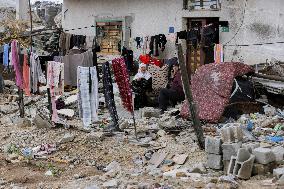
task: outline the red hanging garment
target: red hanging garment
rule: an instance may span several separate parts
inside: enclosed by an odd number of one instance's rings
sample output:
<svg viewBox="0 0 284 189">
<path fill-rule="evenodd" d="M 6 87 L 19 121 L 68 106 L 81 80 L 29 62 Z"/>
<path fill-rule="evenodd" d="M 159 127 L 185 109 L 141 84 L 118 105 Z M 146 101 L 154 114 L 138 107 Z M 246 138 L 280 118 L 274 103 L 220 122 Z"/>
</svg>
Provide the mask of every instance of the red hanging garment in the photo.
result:
<svg viewBox="0 0 284 189">
<path fill-rule="evenodd" d="M 128 111 L 132 113 L 134 112 L 132 104 L 132 93 L 130 85 L 129 76 L 124 59 L 125 58 L 117 58 L 112 61 L 112 65 L 115 78 L 116 81 L 119 89 L 120 94 L 123 104 L 124 108 Z"/>
</svg>

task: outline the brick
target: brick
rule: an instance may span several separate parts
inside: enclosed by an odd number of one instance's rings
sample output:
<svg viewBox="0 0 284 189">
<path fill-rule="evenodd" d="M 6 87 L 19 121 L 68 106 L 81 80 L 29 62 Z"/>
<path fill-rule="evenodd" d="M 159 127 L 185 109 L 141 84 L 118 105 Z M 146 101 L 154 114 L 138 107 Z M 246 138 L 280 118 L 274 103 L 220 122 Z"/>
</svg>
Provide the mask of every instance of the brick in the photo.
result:
<svg viewBox="0 0 284 189">
<path fill-rule="evenodd" d="M 253 176 L 258 175 L 265 175 L 269 173 L 273 173 L 273 169 L 277 168 L 277 164 L 276 162 L 272 162 L 270 163 L 265 165 L 256 163 L 254 163 L 252 173 Z"/>
<path fill-rule="evenodd" d="M 251 153 L 252 153 L 252 150 L 256 148 L 260 147 L 260 143 L 256 142 L 252 142 L 250 143 L 244 143 L 242 144 L 242 148 L 248 149 L 247 150 Z"/>
<path fill-rule="evenodd" d="M 241 142 L 243 140 L 244 134 L 242 129 L 240 125 L 241 124 L 228 124 L 231 126 L 224 126 L 221 130 L 221 137 L 223 142 L 226 143 Z"/>
<path fill-rule="evenodd" d="M 248 179 L 251 177 L 253 165 L 254 164 L 255 156 L 250 153 L 249 152 L 248 150 L 244 148 L 240 148 L 238 151 L 237 156 L 232 156 L 231 159 L 228 169 L 228 174 L 232 174 L 242 179 Z"/>
<path fill-rule="evenodd" d="M 221 138 L 224 143 L 229 143 L 234 142 L 234 134 L 232 129 L 230 128 L 232 127 L 228 127 L 226 128 L 222 128 L 221 131 Z"/>
<path fill-rule="evenodd" d="M 278 169 L 274 169 L 273 172 L 273 176 L 277 178 L 278 180 L 283 174 L 284 176 L 284 168 L 276 168 Z"/>
<path fill-rule="evenodd" d="M 211 154 L 207 154 L 207 166 L 212 169 L 221 170 L 223 168 L 222 157 L 221 155 Z"/>
<path fill-rule="evenodd" d="M 275 157 L 275 160 L 278 162 L 282 161 L 284 157 L 284 148 L 282 146 L 279 146 L 272 148 L 272 151 Z"/>
<path fill-rule="evenodd" d="M 221 154 L 221 147 L 222 141 L 221 143 L 221 138 L 215 137 L 206 137 L 205 142 L 205 151 L 208 153 L 213 154 L 217 154 L 217 155 Z"/>
<path fill-rule="evenodd" d="M 231 160 L 232 155 L 233 156 L 236 156 L 238 151 L 240 148 L 242 144 L 240 143 L 224 143 L 222 144 L 223 160 Z"/>
<path fill-rule="evenodd" d="M 262 164 L 267 164 L 271 162 L 275 161 L 275 157 L 271 149 L 267 148 L 260 147 L 255 149 L 254 148 L 253 153 L 256 157 L 256 162 Z"/>
</svg>

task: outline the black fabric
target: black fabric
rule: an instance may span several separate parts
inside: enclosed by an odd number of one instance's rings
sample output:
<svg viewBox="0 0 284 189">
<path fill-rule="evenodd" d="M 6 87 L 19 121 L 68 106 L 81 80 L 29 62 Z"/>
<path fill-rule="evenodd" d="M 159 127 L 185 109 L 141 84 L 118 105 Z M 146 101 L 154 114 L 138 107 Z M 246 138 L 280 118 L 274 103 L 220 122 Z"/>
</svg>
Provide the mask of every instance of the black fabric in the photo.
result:
<svg viewBox="0 0 284 189">
<path fill-rule="evenodd" d="M 159 56 L 159 49 L 157 48 L 161 48 L 161 51 L 164 51 L 165 49 L 165 48 L 167 41 L 166 36 L 163 34 L 158 34 L 160 35 L 151 36 L 149 47 L 150 47 L 150 53 L 148 54 L 155 56 Z"/>
<path fill-rule="evenodd" d="M 191 29 L 187 34 L 187 38 L 190 42 L 191 41 L 192 44 L 195 49 L 197 48 L 197 46 L 201 39 L 200 30 L 198 29 Z"/>
<path fill-rule="evenodd" d="M 164 88 L 160 91 L 158 102 L 159 100 L 159 108 L 164 111 L 166 111 L 168 106 L 169 106 L 171 102 L 172 105 L 176 105 L 178 101 L 179 102 L 183 101 L 185 98 L 185 97 L 183 94 L 182 96 L 175 90 Z"/>
<path fill-rule="evenodd" d="M 97 76 L 98 82 L 100 81 L 99 72 L 97 58 L 97 49 L 95 48 L 92 49 L 93 55 L 93 66 L 96 67 L 97 72 Z"/>
<path fill-rule="evenodd" d="M 243 102 L 251 102 L 255 101 L 255 92 L 253 82 L 245 78 L 239 77 L 237 77 L 236 80 L 240 88 L 237 91 L 231 98 L 230 101 L 230 103 Z M 236 83 L 235 80 L 232 89 L 232 93 L 233 93 L 236 87 Z"/>
<path fill-rule="evenodd" d="M 70 41 L 70 49 L 71 49 L 75 46 L 79 48 L 83 46 L 86 42 L 86 36 L 80 35 L 72 35 Z"/>
<path fill-rule="evenodd" d="M 141 46 L 142 38 L 138 37 L 136 37 L 135 40 L 137 44 L 136 46 L 138 48 L 136 49 L 141 48 Z"/>
<path fill-rule="evenodd" d="M 139 81 L 135 80 L 132 81 L 132 88 L 135 94 L 134 105 L 135 109 L 143 108 L 144 107 L 148 106 L 147 97 L 146 93 L 152 91 L 152 78 L 151 78 L 147 80 L 143 78 Z"/>
<path fill-rule="evenodd" d="M 129 72 L 133 70 L 134 66 L 134 60 L 133 51 L 131 50 L 129 50 L 124 47 L 123 46 L 122 55 L 124 58 L 127 68 L 127 69 Z"/>
<path fill-rule="evenodd" d="M 115 126 L 118 127 L 118 117 L 115 103 L 114 99 L 113 88 L 112 80 L 109 63 L 107 62 L 103 64 L 103 82 L 104 90 L 105 102 L 108 108 L 110 115 Z"/>
</svg>

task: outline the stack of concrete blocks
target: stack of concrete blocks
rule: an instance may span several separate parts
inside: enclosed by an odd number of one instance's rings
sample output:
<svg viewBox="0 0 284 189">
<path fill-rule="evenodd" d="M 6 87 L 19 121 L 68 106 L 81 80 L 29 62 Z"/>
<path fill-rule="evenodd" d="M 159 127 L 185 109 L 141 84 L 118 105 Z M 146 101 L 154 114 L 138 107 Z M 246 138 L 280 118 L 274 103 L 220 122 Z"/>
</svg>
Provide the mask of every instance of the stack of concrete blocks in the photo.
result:
<svg viewBox="0 0 284 189">
<path fill-rule="evenodd" d="M 207 154 L 207 166 L 212 169 L 221 170 L 223 167 L 222 158 L 222 154 L 221 147 L 222 143 L 221 138 L 217 137 L 206 137 L 205 142 L 205 150 Z"/>
<path fill-rule="evenodd" d="M 253 151 L 253 153 L 256 157 L 256 161 L 254 165 L 253 172 L 254 175 L 266 175 L 264 174 L 275 172 L 274 170 L 277 166 L 279 163 L 280 165 L 283 160 L 284 152 L 284 148 L 280 146 L 276 146 L 278 147 L 261 147 L 255 148 Z"/>
<path fill-rule="evenodd" d="M 225 173 L 228 172 L 228 168 L 230 163 L 231 157 L 233 157 L 237 156 L 238 151 L 241 147 L 242 146 L 243 134 L 242 128 L 237 124 L 238 125 L 234 125 L 227 127 L 222 128 L 220 132 L 221 132 L 221 139 L 223 143 L 222 145 L 223 161 L 224 167 L 224 171 Z"/>
<path fill-rule="evenodd" d="M 253 166 L 255 158 L 255 155 L 252 155 L 248 150 L 244 148 L 240 148 L 238 151 L 237 156 L 232 156 L 230 161 L 227 174 L 231 174 L 236 176 L 241 179 L 248 179 L 251 177 L 252 171 Z"/>
</svg>

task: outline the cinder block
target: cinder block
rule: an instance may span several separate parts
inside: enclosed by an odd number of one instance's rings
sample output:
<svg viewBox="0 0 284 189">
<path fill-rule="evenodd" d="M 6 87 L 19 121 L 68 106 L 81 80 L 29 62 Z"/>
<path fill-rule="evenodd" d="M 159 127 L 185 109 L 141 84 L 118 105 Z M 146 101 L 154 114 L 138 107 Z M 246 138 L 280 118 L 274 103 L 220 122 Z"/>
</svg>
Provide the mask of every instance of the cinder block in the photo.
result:
<svg viewBox="0 0 284 189">
<path fill-rule="evenodd" d="M 252 142 L 250 143 L 244 143 L 242 144 L 242 148 L 248 149 L 247 150 L 251 153 L 252 153 L 252 150 L 256 148 L 260 147 L 260 143 L 256 142 Z"/>
<path fill-rule="evenodd" d="M 230 161 L 224 160 L 223 161 L 224 173 L 227 174 L 228 172 Z"/>
<path fill-rule="evenodd" d="M 228 126 L 221 129 L 221 138 L 224 143 L 228 143 L 239 142 L 243 140 L 243 138 L 244 134 L 242 129 L 239 124 L 235 124 L 233 125 L 228 127 Z"/>
<path fill-rule="evenodd" d="M 271 149 L 270 148 L 266 148 L 261 147 L 253 149 L 253 153 L 256 157 L 256 162 L 262 164 L 267 164 L 271 162 L 275 161 L 275 157 Z"/>
<path fill-rule="evenodd" d="M 269 173 L 273 173 L 273 169 L 277 168 L 277 164 L 276 162 L 272 162 L 270 163 L 265 165 L 256 163 L 253 166 L 252 174 L 253 176 L 258 175 L 265 175 Z"/>
<path fill-rule="evenodd" d="M 221 143 L 221 138 L 217 137 L 206 137 L 205 142 L 205 151 L 208 153 L 213 154 L 217 154 L 217 155 L 221 154 L 221 147 L 222 141 Z"/>
<path fill-rule="evenodd" d="M 251 154 L 250 154 L 248 150 L 244 148 L 240 148 L 238 151 L 237 156 L 233 156 L 231 159 L 228 170 L 228 174 L 232 174 L 242 179 L 248 179 L 251 177 L 253 165 L 254 164 L 255 156 Z"/>
<path fill-rule="evenodd" d="M 241 142 L 239 143 L 224 143 L 222 144 L 223 160 L 228 160 L 230 161 L 232 156 L 236 156 L 238 151 L 240 148 L 242 144 Z"/>
<path fill-rule="evenodd" d="M 275 160 L 278 162 L 282 161 L 284 157 L 284 148 L 282 146 L 279 146 L 272 148 L 272 151 L 275 157 Z"/>
<path fill-rule="evenodd" d="M 234 136 L 233 129 L 232 131 L 231 127 L 225 127 L 227 128 L 222 128 L 221 131 L 221 138 L 223 143 L 231 143 L 235 141 Z"/>
<path fill-rule="evenodd" d="M 284 168 L 276 168 L 278 169 L 274 169 L 273 172 L 273 176 L 277 178 L 278 180 L 283 174 L 284 176 Z"/>
<path fill-rule="evenodd" d="M 222 157 L 221 155 L 211 154 L 207 154 L 207 163 L 208 167 L 212 169 L 221 170 L 223 167 L 222 161 Z"/>
</svg>

